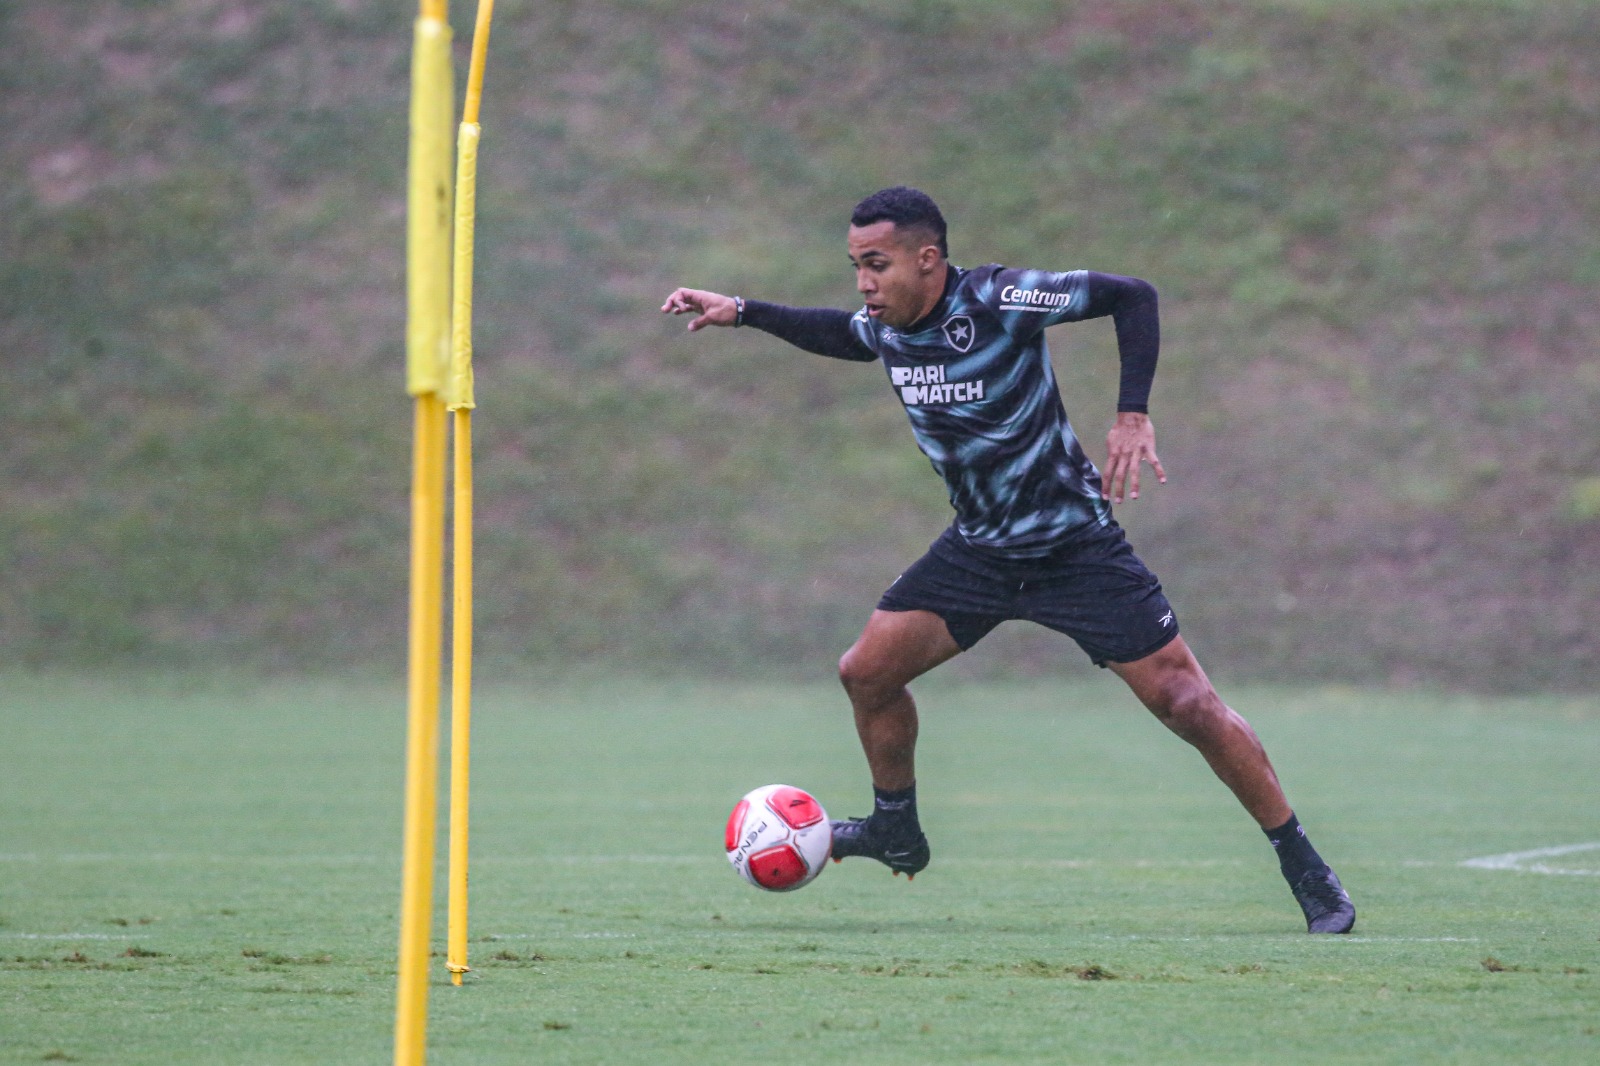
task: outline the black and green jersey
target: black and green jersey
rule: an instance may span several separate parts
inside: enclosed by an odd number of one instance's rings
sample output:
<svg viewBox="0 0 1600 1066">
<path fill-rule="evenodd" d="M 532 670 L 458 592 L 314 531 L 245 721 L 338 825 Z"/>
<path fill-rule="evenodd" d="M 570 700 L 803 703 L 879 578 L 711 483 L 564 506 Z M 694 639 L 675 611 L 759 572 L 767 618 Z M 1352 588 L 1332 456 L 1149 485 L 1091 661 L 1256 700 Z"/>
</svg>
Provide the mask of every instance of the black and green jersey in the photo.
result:
<svg viewBox="0 0 1600 1066">
<path fill-rule="evenodd" d="M 894 392 L 906 410 L 919 446 L 946 484 L 960 534 L 971 544 L 1019 556 L 1042 555 L 1111 523 L 1110 507 L 1101 494 L 1101 476 L 1069 423 L 1052 370 L 1043 330 L 1052 325 L 1113 314 L 1124 365 L 1119 410 L 1144 410 L 1159 341 L 1154 289 L 1142 281 L 1080 270 L 1062 273 L 988 266 L 969 270 L 952 267 L 942 300 L 928 316 L 906 329 L 897 329 L 865 314 L 788 308 L 748 301 L 744 321 L 815 352 L 849 359 L 882 361 Z"/>
</svg>

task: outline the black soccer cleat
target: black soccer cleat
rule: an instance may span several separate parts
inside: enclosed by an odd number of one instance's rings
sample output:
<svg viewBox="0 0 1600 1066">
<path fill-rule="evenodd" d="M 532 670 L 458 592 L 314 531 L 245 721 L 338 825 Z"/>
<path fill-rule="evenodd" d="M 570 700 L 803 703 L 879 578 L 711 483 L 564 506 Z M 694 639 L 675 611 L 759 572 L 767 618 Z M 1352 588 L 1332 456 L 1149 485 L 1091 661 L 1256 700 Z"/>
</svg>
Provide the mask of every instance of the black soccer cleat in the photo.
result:
<svg viewBox="0 0 1600 1066">
<path fill-rule="evenodd" d="M 929 864 L 931 853 L 926 837 L 918 828 L 913 835 L 890 836 L 879 829 L 871 818 L 838 820 L 832 821 L 832 857 L 836 863 L 846 857 L 860 856 L 875 859 L 887 865 L 896 876 L 903 872 L 911 879 Z"/>
<path fill-rule="evenodd" d="M 1307 920 L 1307 932 L 1314 934 L 1342 934 L 1350 932 L 1355 922 L 1355 910 L 1337 875 L 1326 865 L 1306 873 L 1289 885 Z"/>
</svg>

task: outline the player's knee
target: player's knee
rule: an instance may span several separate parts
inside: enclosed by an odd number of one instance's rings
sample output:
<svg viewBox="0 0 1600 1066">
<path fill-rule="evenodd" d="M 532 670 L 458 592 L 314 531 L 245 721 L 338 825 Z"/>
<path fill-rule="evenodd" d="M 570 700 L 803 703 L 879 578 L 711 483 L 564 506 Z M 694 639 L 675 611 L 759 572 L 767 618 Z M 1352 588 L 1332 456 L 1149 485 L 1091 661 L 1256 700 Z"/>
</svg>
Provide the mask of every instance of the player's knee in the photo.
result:
<svg viewBox="0 0 1600 1066">
<path fill-rule="evenodd" d="M 857 648 L 853 646 L 842 655 L 838 664 L 838 674 L 840 682 L 847 692 L 852 694 L 859 689 L 870 683 L 871 672 L 865 666 Z"/>
<path fill-rule="evenodd" d="M 1159 719 L 1176 734 L 1190 743 L 1202 743 L 1213 734 L 1228 713 L 1226 707 L 1210 685 L 1185 679 L 1168 686 L 1162 694 L 1162 699 L 1153 709 Z"/>
<path fill-rule="evenodd" d="M 839 679 L 853 704 L 870 706 L 881 701 L 898 688 L 888 676 L 888 672 L 874 665 L 870 656 L 863 654 L 858 646 L 854 646 L 841 657 L 839 664 Z"/>
</svg>

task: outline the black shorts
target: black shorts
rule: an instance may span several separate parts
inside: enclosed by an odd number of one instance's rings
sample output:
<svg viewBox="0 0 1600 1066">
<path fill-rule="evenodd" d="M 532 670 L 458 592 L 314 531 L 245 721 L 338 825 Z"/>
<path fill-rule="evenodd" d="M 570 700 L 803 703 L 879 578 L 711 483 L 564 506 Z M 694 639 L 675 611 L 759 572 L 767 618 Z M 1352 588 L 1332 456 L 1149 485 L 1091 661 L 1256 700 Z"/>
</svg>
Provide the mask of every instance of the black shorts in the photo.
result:
<svg viewBox="0 0 1600 1066">
<path fill-rule="evenodd" d="M 1136 661 L 1160 649 L 1179 634 L 1175 615 L 1154 574 L 1136 557 L 1120 526 L 1112 524 L 1097 535 L 1038 558 L 1017 558 L 971 544 L 952 526 L 885 591 L 877 607 L 886 611 L 926 610 L 941 617 L 960 648 L 969 649 L 1002 622 L 1013 619 L 1029 620 L 1072 637 L 1096 665 Z"/>
</svg>

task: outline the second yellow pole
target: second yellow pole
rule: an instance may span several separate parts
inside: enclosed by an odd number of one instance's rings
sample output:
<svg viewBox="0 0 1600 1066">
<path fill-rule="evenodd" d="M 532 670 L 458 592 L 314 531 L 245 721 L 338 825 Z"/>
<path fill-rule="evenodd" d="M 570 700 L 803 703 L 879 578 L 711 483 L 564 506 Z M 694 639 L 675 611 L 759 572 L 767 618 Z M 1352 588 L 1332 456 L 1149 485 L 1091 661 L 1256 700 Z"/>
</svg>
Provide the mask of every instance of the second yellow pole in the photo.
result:
<svg viewBox="0 0 1600 1066">
<path fill-rule="evenodd" d="M 473 583 L 473 501 L 471 419 L 475 402 L 472 363 L 472 315 L 476 174 L 480 129 L 477 125 L 493 0 L 480 0 L 468 79 L 464 117 L 458 133 L 455 224 L 452 281 L 452 350 L 446 402 L 455 419 L 451 769 L 447 936 L 447 966 L 454 984 L 460 986 L 467 971 L 469 834 L 470 830 L 470 761 Z"/>
<path fill-rule="evenodd" d="M 467 963 L 472 655 L 473 576 L 472 529 L 473 488 L 472 479 L 471 409 L 465 407 L 454 410 L 453 590 L 450 791 L 447 939 L 447 965 L 453 983 L 459 986 L 470 968 Z"/>
</svg>

